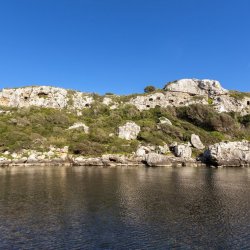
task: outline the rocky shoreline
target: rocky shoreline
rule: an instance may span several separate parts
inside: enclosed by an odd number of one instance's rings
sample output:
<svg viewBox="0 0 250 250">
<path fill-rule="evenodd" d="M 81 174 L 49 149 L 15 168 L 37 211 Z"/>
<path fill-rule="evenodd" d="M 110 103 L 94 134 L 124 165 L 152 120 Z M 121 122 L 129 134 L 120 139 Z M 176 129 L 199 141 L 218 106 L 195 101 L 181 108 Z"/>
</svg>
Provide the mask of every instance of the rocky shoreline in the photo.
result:
<svg viewBox="0 0 250 250">
<path fill-rule="evenodd" d="M 90 157 L 78 155 L 73 155 L 68 152 L 68 147 L 60 148 L 51 147 L 49 152 L 40 152 L 33 150 L 24 150 L 19 153 L 14 153 L 10 154 L 7 150 L 3 155 L 0 156 L 0 167 L 25 166 L 25 167 L 32 166 L 83 166 L 104 167 L 127 166 L 163 167 L 182 167 L 189 166 L 198 167 L 202 166 L 217 167 L 250 167 L 250 142 L 243 140 L 244 141 L 230 142 L 223 142 L 212 145 L 196 158 L 192 157 L 192 153 L 191 144 L 176 144 L 159 148 L 151 147 L 140 146 L 136 152 L 130 155 L 112 154 L 103 155 L 98 157 Z"/>
<path fill-rule="evenodd" d="M 166 84 L 163 89 L 157 89 L 151 85 L 151 91 L 147 91 L 143 94 L 136 94 L 125 96 L 119 96 L 108 92 L 103 96 L 93 93 L 88 93 L 47 86 L 34 86 L 0 90 L 0 167 L 45 165 L 90 166 L 112 167 L 117 166 L 147 166 L 152 167 L 191 166 L 213 166 L 218 167 L 227 166 L 244 167 L 250 165 L 250 93 L 225 90 L 217 80 L 181 79 Z"/>
</svg>

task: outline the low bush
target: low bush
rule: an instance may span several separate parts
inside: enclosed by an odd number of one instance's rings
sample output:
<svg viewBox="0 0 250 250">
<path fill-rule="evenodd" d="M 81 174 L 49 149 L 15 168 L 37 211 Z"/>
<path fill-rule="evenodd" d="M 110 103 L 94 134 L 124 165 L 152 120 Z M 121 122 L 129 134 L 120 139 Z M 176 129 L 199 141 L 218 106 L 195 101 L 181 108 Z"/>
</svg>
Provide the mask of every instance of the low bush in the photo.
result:
<svg viewBox="0 0 250 250">
<path fill-rule="evenodd" d="M 207 130 L 213 131 L 226 132 L 233 131 L 237 130 L 238 126 L 237 121 L 236 121 L 229 115 L 225 113 L 218 113 L 211 107 L 204 105 L 200 105 L 194 104 L 196 105 L 192 105 L 185 107 L 181 107 L 177 109 L 177 114 L 178 118 L 186 120 L 191 122 L 195 125 L 203 128 Z"/>
</svg>

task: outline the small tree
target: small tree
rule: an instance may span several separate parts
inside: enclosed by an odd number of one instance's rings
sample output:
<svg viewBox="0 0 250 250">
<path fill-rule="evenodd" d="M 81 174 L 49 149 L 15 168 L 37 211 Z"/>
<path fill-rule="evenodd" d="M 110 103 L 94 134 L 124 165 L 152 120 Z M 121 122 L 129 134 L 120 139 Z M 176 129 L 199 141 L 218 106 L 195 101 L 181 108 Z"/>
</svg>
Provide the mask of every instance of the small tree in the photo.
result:
<svg viewBox="0 0 250 250">
<path fill-rule="evenodd" d="M 144 92 L 146 93 L 150 93 L 155 91 L 157 89 L 153 86 L 148 86 L 144 88 Z"/>
</svg>

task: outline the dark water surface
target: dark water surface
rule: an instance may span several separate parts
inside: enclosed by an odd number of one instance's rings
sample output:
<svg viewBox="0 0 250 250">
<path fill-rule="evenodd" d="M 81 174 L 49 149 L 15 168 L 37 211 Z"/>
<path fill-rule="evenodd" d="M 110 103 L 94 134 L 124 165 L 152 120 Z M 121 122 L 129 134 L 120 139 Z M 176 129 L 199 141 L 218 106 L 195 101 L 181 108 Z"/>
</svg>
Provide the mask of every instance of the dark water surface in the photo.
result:
<svg viewBox="0 0 250 250">
<path fill-rule="evenodd" d="M 166 168 L 105 168 L 68 168 L 64 167 L 40 168 L 20 168 L 0 169 L 0 249 L 172 249 L 250 249 L 250 169 Z"/>
</svg>

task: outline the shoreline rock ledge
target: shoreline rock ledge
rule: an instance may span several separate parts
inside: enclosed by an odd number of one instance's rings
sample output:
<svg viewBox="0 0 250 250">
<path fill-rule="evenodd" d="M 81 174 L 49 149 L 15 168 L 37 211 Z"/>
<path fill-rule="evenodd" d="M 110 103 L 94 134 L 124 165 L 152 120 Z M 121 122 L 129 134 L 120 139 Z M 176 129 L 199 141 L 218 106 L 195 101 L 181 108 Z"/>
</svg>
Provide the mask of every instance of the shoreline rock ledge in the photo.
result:
<svg viewBox="0 0 250 250">
<path fill-rule="evenodd" d="M 222 142 L 209 146 L 209 147 L 204 153 L 203 157 L 203 161 L 209 164 L 220 167 L 226 166 L 227 167 L 239 167 L 250 166 L 250 142 L 245 140 L 241 141 L 229 142 Z"/>
</svg>

